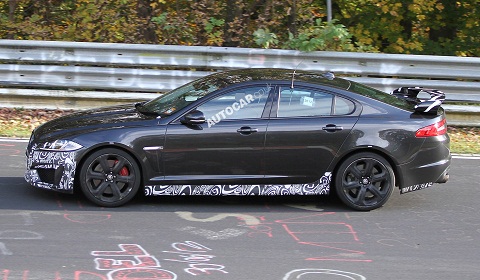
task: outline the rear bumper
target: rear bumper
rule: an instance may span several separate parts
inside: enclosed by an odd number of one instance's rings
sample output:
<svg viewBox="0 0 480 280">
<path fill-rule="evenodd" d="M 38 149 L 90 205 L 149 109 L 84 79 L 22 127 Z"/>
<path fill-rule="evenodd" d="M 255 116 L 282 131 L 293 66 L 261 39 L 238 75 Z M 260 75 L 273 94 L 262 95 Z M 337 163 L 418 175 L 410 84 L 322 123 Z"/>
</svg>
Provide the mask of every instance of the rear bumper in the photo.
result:
<svg viewBox="0 0 480 280">
<path fill-rule="evenodd" d="M 444 183 L 448 181 L 449 177 L 449 172 L 451 161 L 451 156 L 449 152 L 442 158 L 441 158 L 427 164 L 421 164 L 422 159 L 415 160 L 407 164 L 398 166 L 398 167 L 403 179 L 400 186 L 401 193 L 404 193 L 426 188 L 431 186 L 435 183 Z M 431 152 L 430 157 L 433 156 Z"/>
<path fill-rule="evenodd" d="M 444 171 L 444 172 L 439 178 L 436 182 L 437 183 L 446 183 L 449 179 L 449 168 L 446 168 L 448 169 Z"/>
<path fill-rule="evenodd" d="M 448 181 L 449 177 L 449 171 L 451 163 L 451 155 L 449 145 L 449 139 L 448 135 L 443 135 L 441 136 L 426 138 L 421 147 L 413 159 L 406 163 L 397 166 L 397 169 L 400 174 L 402 179 L 398 183 L 402 193 L 425 188 L 437 183 L 444 183 Z"/>
</svg>

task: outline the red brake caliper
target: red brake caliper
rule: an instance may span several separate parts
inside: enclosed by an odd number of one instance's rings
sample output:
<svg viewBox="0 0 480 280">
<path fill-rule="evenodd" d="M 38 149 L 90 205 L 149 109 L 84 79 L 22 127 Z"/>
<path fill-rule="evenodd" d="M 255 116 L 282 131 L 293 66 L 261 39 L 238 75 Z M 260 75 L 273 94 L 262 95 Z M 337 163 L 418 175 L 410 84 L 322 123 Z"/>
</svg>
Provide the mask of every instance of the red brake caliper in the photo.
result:
<svg viewBox="0 0 480 280">
<path fill-rule="evenodd" d="M 125 165 L 124 168 L 123 166 L 119 172 L 119 175 L 122 176 L 127 176 L 129 175 L 129 171 L 127 167 Z M 118 160 L 116 160 L 115 163 L 116 165 L 118 162 Z"/>
<path fill-rule="evenodd" d="M 124 166 L 121 170 L 120 169 L 119 175 L 124 176 L 128 176 L 129 174 L 128 168 Z"/>
</svg>

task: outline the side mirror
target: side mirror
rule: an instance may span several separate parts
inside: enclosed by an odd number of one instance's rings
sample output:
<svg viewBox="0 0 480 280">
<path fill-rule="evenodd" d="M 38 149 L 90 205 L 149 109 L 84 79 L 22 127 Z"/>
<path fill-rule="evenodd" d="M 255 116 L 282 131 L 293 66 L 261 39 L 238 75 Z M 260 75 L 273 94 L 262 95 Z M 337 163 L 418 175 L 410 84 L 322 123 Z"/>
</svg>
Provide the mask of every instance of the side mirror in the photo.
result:
<svg viewBox="0 0 480 280">
<path fill-rule="evenodd" d="M 187 125 L 198 125 L 202 124 L 206 122 L 205 116 L 204 116 L 203 112 L 202 112 L 198 110 L 193 110 L 184 115 L 180 120 L 181 123 Z"/>
</svg>

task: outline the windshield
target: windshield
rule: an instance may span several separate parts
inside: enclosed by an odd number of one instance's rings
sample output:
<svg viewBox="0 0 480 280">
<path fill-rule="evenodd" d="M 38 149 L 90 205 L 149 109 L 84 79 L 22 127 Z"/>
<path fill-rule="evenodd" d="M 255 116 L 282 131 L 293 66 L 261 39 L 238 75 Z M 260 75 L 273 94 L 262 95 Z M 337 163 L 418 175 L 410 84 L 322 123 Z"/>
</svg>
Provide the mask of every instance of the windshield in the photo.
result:
<svg viewBox="0 0 480 280">
<path fill-rule="evenodd" d="M 183 86 L 173 90 L 157 98 L 147 102 L 137 107 L 138 110 L 143 113 L 160 115 L 169 115 L 185 107 L 210 93 L 226 86 L 228 84 L 223 81 L 215 78 L 216 75 L 212 75 L 189 83 Z"/>
</svg>

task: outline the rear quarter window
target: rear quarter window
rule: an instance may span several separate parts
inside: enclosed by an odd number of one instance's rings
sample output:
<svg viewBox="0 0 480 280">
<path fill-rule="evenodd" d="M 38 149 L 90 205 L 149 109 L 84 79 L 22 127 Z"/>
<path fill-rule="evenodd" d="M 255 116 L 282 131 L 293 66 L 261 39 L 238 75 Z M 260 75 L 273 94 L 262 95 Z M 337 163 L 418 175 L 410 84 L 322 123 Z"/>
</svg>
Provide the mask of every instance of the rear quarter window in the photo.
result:
<svg viewBox="0 0 480 280">
<path fill-rule="evenodd" d="M 406 101 L 384 92 L 364 85 L 352 82 L 352 84 L 349 90 L 356 93 L 382 102 L 398 108 L 410 111 L 413 110 L 413 106 Z"/>
<path fill-rule="evenodd" d="M 334 102 L 335 102 L 333 107 L 334 109 L 332 112 L 333 115 L 347 115 L 352 113 L 355 109 L 355 104 L 351 101 L 342 97 L 338 96 L 336 96 Z"/>
</svg>

